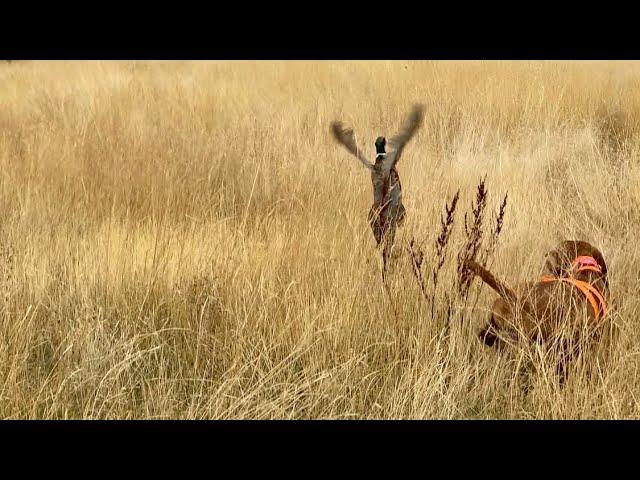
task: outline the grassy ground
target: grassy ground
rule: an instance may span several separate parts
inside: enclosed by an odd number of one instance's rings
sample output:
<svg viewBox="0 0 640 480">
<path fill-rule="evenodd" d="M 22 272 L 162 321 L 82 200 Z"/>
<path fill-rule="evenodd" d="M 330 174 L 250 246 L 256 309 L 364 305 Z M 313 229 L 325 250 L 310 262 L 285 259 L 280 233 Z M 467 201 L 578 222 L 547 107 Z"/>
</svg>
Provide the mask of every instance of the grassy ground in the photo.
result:
<svg viewBox="0 0 640 480">
<path fill-rule="evenodd" d="M 640 213 L 640 64 L 617 62 L 11 62 L 0 66 L 0 418 L 634 418 L 640 415 L 638 292 Z M 503 231 L 490 264 L 493 271 L 510 282 L 539 276 L 545 252 L 562 238 L 581 238 L 599 246 L 607 259 L 615 307 L 609 320 L 618 332 L 605 364 L 590 356 L 578 370 L 560 390 L 542 368 L 531 374 L 528 394 L 520 386 L 520 366 L 537 358 L 535 350 L 500 356 L 476 340 L 494 294 L 474 281 L 466 303 L 455 293 L 456 255 L 464 243 L 463 214 L 470 211 L 479 179 L 486 175 L 489 211 L 495 212 L 505 194 L 509 194 Z M 424 247 L 428 295 L 435 296 L 434 311 L 423 297 L 405 254 L 393 263 L 387 296 L 380 281 L 380 262 L 366 218 L 371 201 L 370 175 L 329 137 L 329 123 L 337 118 L 352 126 L 370 157 L 377 135 L 394 135 L 414 100 L 427 104 L 425 122 L 398 164 L 408 215 L 398 241 L 414 238 Z M 443 207 L 459 189 L 460 199 L 447 256 L 434 294 L 432 276 Z"/>
</svg>

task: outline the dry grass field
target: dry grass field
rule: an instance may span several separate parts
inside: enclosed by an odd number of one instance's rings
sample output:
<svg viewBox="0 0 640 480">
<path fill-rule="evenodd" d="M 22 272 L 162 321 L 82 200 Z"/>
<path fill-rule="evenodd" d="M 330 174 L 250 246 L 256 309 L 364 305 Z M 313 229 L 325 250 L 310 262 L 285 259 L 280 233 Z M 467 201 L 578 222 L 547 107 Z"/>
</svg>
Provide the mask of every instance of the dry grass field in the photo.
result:
<svg viewBox="0 0 640 480">
<path fill-rule="evenodd" d="M 640 416 L 640 241 L 640 63 L 614 62 L 0 62 L 0 418 L 225 418 L 348 419 L 379 418 L 636 418 Z M 601 248 L 609 265 L 613 307 L 608 321 L 615 332 L 604 356 L 590 353 L 577 362 L 564 389 L 558 386 L 535 347 L 502 355 L 482 345 L 476 337 L 495 294 L 475 279 L 466 300 L 456 293 L 456 256 L 465 243 L 464 222 L 483 176 L 488 190 L 486 228 L 508 193 L 503 229 L 489 263 L 493 272 L 511 282 L 540 276 L 544 253 L 562 238 L 581 238 Z M 329 136 L 329 123 L 336 118 L 351 126 L 371 158 L 377 135 L 393 136 L 414 101 L 426 103 L 425 121 L 398 164 L 408 218 L 397 237 L 400 245 L 414 238 L 424 251 L 425 299 L 405 253 L 392 262 L 386 292 L 380 277 L 381 262 L 366 218 L 371 202 L 370 174 Z M 445 205 L 459 189 L 459 202 L 445 260 L 433 287 L 437 240 Z M 531 387 L 522 389 L 523 370 Z"/>
</svg>

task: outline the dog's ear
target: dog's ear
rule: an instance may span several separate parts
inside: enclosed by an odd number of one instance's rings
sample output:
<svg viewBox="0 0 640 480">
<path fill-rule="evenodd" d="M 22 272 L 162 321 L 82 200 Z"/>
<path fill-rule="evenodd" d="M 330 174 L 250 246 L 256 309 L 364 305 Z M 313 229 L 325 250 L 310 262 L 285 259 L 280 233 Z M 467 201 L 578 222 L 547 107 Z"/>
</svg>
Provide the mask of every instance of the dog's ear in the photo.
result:
<svg viewBox="0 0 640 480">
<path fill-rule="evenodd" d="M 554 249 L 547 254 L 545 261 L 545 270 L 549 273 L 553 275 L 558 277 L 564 275 L 563 266 L 564 263 L 558 250 L 559 249 Z"/>
<path fill-rule="evenodd" d="M 598 263 L 601 267 L 602 273 L 602 280 L 605 288 L 608 292 L 609 288 L 608 275 L 608 270 L 606 262 L 603 255 L 599 250 L 594 248 L 594 249 L 591 255 Z"/>
</svg>

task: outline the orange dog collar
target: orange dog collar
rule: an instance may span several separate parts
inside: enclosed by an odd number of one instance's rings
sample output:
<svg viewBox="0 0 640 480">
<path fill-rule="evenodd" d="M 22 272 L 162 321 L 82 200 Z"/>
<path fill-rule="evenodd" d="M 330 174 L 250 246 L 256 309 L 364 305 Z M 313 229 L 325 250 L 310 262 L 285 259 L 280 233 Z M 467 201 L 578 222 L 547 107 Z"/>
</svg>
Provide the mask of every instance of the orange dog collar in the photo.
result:
<svg viewBox="0 0 640 480">
<path fill-rule="evenodd" d="M 566 277 L 555 277 L 551 275 L 544 275 L 541 282 L 562 281 L 571 284 L 580 290 L 588 301 L 593 309 L 597 321 L 606 315 L 607 308 L 605 300 L 603 296 L 594 286 L 587 282 L 576 279 L 572 276 Z M 572 263 L 572 272 L 591 271 L 602 273 L 602 268 L 594 258 L 590 256 L 578 256 Z"/>
<path fill-rule="evenodd" d="M 592 285 L 587 282 L 568 277 L 562 278 L 546 275 L 541 279 L 544 283 L 552 281 L 562 281 L 573 285 L 580 290 L 592 306 L 596 320 L 598 320 L 606 314 L 607 309 L 605 300 L 601 293 Z"/>
</svg>

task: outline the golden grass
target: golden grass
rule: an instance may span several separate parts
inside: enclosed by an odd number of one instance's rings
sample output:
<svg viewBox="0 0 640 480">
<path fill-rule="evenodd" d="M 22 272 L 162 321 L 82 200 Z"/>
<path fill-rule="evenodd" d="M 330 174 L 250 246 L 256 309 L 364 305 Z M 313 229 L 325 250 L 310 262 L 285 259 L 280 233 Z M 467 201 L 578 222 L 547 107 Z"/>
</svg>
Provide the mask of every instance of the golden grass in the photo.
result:
<svg viewBox="0 0 640 480">
<path fill-rule="evenodd" d="M 640 191 L 640 63 L 607 62 L 14 62 L 0 65 L 0 418 L 621 418 L 640 416 L 638 300 Z M 476 336 L 494 294 L 474 281 L 467 306 L 455 301 L 447 327 L 443 306 L 432 316 L 404 256 L 395 262 L 389 276 L 391 298 L 385 295 L 380 278 L 380 262 L 366 218 L 371 199 L 370 175 L 329 137 L 329 123 L 337 118 L 352 126 L 370 155 L 375 137 L 394 134 L 413 101 L 427 103 L 426 123 L 409 145 L 399 165 L 408 217 L 398 236 L 400 243 L 414 237 L 423 243 L 431 268 L 444 205 L 459 188 L 461 210 L 468 210 L 479 179 L 486 174 L 491 211 L 509 194 L 505 225 L 490 268 L 509 282 L 538 276 L 545 251 L 563 238 L 581 238 L 600 246 L 608 262 L 615 307 L 610 321 L 619 331 L 606 363 L 578 368 L 563 390 L 540 367 L 531 376 L 532 388 L 525 394 L 519 384 L 518 356 L 500 355 L 480 345 Z M 456 252 L 464 240 L 459 210 L 448 259 L 439 278 L 439 299 L 453 291 Z"/>
</svg>

